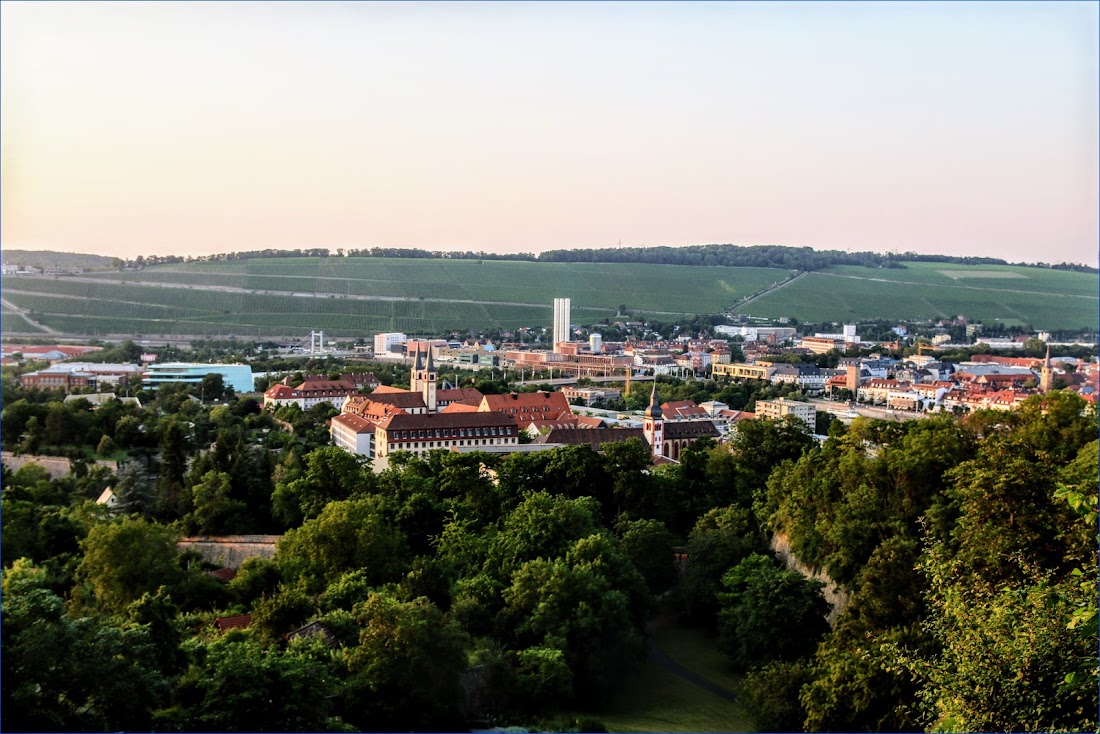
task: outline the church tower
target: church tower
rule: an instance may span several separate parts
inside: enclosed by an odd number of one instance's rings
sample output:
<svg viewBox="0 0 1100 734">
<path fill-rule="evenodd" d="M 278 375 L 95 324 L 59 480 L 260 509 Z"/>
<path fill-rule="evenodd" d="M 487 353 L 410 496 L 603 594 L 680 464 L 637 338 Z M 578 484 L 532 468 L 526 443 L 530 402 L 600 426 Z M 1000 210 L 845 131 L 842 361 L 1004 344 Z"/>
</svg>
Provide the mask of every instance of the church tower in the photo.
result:
<svg viewBox="0 0 1100 734">
<path fill-rule="evenodd" d="M 412 368 L 410 380 L 410 392 L 422 392 L 421 374 L 423 370 L 423 364 L 421 351 L 418 346 L 416 353 L 415 361 Z"/>
<path fill-rule="evenodd" d="M 1047 393 L 1052 389 L 1053 379 L 1053 372 L 1050 361 L 1050 349 L 1048 345 L 1046 355 L 1040 374 L 1039 389 L 1041 393 Z"/>
<path fill-rule="evenodd" d="M 421 380 L 423 400 L 427 407 L 427 411 L 430 415 L 436 413 L 437 407 L 437 399 L 436 395 L 437 387 L 437 373 L 434 364 L 432 347 L 428 345 L 427 352 L 427 360 L 423 371 Z"/>
<path fill-rule="evenodd" d="M 663 412 L 658 401 L 656 386 L 656 380 L 654 380 L 650 404 L 645 411 L 643 421 L 643 432 L 647 440 L 651 445 L 653 457 L 662 457 L 664 447 Z"/>
</svg>

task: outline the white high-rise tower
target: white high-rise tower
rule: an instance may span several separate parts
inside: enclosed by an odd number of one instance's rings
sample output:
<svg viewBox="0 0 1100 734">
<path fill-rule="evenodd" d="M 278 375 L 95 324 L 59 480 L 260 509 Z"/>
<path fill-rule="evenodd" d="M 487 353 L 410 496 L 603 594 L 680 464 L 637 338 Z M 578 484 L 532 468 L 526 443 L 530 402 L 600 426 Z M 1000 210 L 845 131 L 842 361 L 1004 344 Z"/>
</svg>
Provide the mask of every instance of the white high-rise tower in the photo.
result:
<svg viewBox="0 0 1100 734">
<path fill-rule="evenodd" d="M 553 330 L 553 337 L 554 349 L 556 352 L 558 342 L 566 342 L 570 341 L 570 298 L 556 298 L 553 302 L 554 309 Z"/>
</svg>

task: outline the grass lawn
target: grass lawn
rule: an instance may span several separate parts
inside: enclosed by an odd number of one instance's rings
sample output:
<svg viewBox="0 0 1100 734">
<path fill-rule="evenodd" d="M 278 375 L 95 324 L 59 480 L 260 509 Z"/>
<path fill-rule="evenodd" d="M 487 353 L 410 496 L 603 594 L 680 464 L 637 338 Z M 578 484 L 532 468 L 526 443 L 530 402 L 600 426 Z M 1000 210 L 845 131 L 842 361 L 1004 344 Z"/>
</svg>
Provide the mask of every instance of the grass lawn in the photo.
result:
<svg viewBox="0 0 1100 734">
<path fill-rule="evenodd" d="M 729 702 L 653 663 L 647 663 L 626 690 L 599 711 L 587 711 L 579 714 L 600 721 L 612 732 L 750 732 L 755 730 L 751 716 L 738 704 Z M 735 691 L 739 680 L 730 669 L 722 654 L 716 650 L 714 642 L 698 630 L 677 626 L 666 626 L 657 633 L 658 644 L 669 658 L 717 684 Z"/>
<path fill-rule="evenodd" d="M 694 671 L 701 676 L 735 693 L 737 692 L 742 677 L 734 671 L 727 656 L 717 648 L 717 638 L 711 638 L 698 629 L 676 625 L 659 628 L 656 636 L 658 644 L 667 656 L 675 662 Z"/>
</svg>

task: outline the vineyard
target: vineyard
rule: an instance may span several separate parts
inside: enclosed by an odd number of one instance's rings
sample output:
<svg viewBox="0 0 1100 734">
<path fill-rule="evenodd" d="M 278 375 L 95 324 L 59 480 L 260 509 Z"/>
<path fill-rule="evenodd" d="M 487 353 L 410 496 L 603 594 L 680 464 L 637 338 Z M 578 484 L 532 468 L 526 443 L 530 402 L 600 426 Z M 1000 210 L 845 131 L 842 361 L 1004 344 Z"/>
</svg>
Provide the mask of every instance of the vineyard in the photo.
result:
<svg viewBox="0 0 1100 734">
<path fill-rule="evenodd" d="M 632 316 L 672 320 L 695 314 L 717 314 L 733 307 L 741 313 L 774 318 L 785 316 L 814 323 L 885 319 L 941 319 L 964 315 L 972 320 L 1052 330 L 1097 329 L 1098 285 L 1095 274 L 1010 266 L 974 266 L 940 263 L 910 263 L 900 270 L 841 265 L 810 273 L 777 289 L 792 273 L 776 269 L 661 265 L 378 258 L 301 257 L 164 265 L 137 271 L 105 271 L 77 277 L 5 277 L 4 298 L 42 325 L 65 333 L 97 336 L 109 334 L 225 336 L 280 336 L 320 329 L 334 336 L 365 337 L 382 330 L 426 334 L 477 329 L 549 326 L 553 297 L 571 297 L 573 323 L 584 324 L 615 318 L 624 307 Z M 5 306 L 2 323 L 5 332 L 36 331 L 21 314 Z"/>
</svg>

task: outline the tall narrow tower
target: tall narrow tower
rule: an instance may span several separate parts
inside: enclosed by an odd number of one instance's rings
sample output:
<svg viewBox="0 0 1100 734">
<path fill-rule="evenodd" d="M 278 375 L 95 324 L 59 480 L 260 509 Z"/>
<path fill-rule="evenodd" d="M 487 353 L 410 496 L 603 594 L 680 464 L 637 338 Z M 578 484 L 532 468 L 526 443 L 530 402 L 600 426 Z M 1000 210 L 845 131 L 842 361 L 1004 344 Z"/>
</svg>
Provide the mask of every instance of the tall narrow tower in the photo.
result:
<svg viewBox="0 0 1100 734">
<path fill-rule="evenodd" d="M 658 457 L 663 455 L 663 412 L 658 401 L 656 386 L 656 380 L 654 380 L 650 404 L 645 411 L 643 419 L 643 432 L 647 440 L 651 444 L 652 456 Z"/>
<path fill-rule="evenodd" d="M 570 341 L 570 298 L 556 298 L 553 302 L 554 309 L 553 330 L 553 340 L 554 346 L 553 350 L 557 352 L 557 343 Z"/>
<path fill-rule="evenodd" d="M 1040 393 L 1047 393 L 1052 389 L 1053 379 L 1053 372 L 1050 361 L 1050 349 L 1048 345 L 1044 362 L 1041 368 L 1039 386 Z"/>
<path fill-rule="evenodd" d="M 428 413 L 432 414 L 436 413 L 437 403 L 437 398 L 436 394 L 437 386 L 437 373 L 434 364 L 431 345 L 427 350 L 427 359 L 422 378 L 422 392 L 424 403 L 426 404 Z"/>
<path fill-rule="evenodd" d="M 421 380 L 423 368 L 422 354 L 418 346 L 414 363 L 412 368 L 410 380 L 410 392 L 421 392 L 422 388 L 422 384 Z"/>
</svg>

